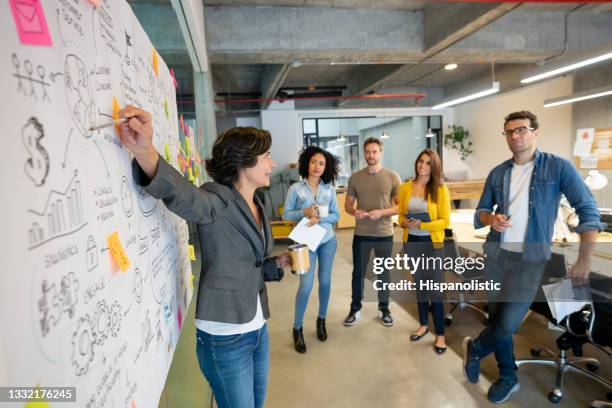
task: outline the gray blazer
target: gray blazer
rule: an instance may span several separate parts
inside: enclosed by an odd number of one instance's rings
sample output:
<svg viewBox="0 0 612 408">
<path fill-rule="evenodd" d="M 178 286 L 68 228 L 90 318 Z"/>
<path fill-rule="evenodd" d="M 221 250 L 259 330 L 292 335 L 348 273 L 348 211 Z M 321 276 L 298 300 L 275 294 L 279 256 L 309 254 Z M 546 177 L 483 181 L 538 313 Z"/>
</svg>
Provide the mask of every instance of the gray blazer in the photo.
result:
<svg viewBox="0 0 612 408">
<path fill-rule="evenodd" d="M 273 240 L 268 219 L 257 196 L 254 201 L 260 209 L 265 240 L 247 203 L 235 188 L 215 183 L 206 183 L 198 189 L 160 157 L 157 172 L 153 179 L 149 179 L 134 159 L 132 163 L 134 181 L 152 196 L 161 199 L 170 210 L 182 218 L 197 224 L 202 251 L 202 267 L 197 296 L 196 319 L 227 323 L 242 324 L 251 321 L 255 316 L 257 308 L 257 298 L 259 293 L 264 317 L 269 319 L 269 312 L 266 287 L 264 281 L 281 280 L 283 271 L 277 268 L 275 257 L 270 257 Z"/>
</svg>

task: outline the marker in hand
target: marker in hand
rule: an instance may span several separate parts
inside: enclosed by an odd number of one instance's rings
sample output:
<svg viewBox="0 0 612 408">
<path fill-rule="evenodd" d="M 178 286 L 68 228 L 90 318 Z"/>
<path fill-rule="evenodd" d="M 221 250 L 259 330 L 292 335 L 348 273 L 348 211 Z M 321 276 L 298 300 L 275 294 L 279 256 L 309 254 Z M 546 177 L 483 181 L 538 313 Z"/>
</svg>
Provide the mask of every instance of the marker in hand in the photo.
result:
<svg viewBox="0 0 612 408">
<path fill-rule="evenodd" d="M 108 127 L 115 126 L 126 122 L 130 119 L 126 118 L 120 118 L 107 123 L 95 126 L 90 127 L 88 131 L 93 131 L 102 129 Z"/>
</svg>

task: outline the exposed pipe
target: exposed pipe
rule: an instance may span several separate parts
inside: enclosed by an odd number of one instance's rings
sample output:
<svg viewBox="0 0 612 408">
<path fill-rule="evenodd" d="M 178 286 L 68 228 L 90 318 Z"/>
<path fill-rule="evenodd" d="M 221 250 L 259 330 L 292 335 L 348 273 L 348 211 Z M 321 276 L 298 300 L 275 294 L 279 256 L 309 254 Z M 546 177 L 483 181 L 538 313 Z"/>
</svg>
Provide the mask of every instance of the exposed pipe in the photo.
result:
<svg viewBox="0 0 612 408">
<path fill-rule="evenodd" d="M 277 97 L 273 98 L 234 98 L 216 99 L 214 103 L 224 103 L 226 104 L 235 103 L 271 102 L 276 101 L 282 102 L 292 100 L 296 101 L 327 100 L 364 100 L 391 99 L 414 98 L 418 100 L 428 95 L 425 93 L 401 93 L 399 94 L 374 94 L 362 95 L 340 96 L 329 96 L 307 97 L 299 97 L 299 95 L 293 95 L 287 98 L 281 98 Z"/>
</svg>

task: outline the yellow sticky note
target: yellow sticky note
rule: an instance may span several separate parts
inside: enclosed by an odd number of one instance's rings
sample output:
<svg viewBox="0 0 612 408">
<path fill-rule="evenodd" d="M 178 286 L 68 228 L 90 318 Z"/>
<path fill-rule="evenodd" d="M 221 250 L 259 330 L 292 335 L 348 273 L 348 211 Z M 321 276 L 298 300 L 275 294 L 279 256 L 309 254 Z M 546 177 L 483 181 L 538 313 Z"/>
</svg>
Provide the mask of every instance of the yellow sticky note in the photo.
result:
<svg viewBox="0 0 612 408">
<path fill-rule="evenodd" d="M 170 115 L 168 102 L 167 97 L 165 97 L 164 102 L 164 110 L 167 118 L 169 118 Z"/>
<path fill-rule="evenodd" d="M 158 63 L 159 65 L 158 55 L 155 49 L 153 47 L 152 52 L 152 61 L 153 69 L 155 73 L 156 76 L 158 76 Z"/>
<path fill-rule="evenodd" d="M 191 285 L 191 289 L 194 290 L 194 277 L 195 277 L 192 272 L 190 281 Z"/>
<path fill-rule="evenodd" d="M 191 261 L 195 261 L 196 260 L 195 253 L 195 249 L 193 245 L 188 245 L 189 256 Z"/>
<path fill-rule="evenodd" d="M 190 148 L 191 150 L 190 142 L 189 138 L 186 138 L 185 141 L 186 146 L 186 150 L 187 156 L 190 156 Z"/>
<path fill-rule="evenodd" d="M 31 398 L 24 404 L 24 408 L 50 408 L 50 404 L 44 399 L 37 399 Z M 40 394 L 42 394 L 42 389 L 41 387 L 38 383 L 35 388 L 39 393 Z"/>
<path fill-rule="evenodd" d="M 169 146 L 166 142 L 164 145 L 165 160 L 169 162 L 170 160 L 170 153 Z"/>
<path fill-rule="evenodd" d="M 124 272 L 129 268 L 130 262 L 120 241 L 119 238 L 118 232 L 114 232 L 114 233 L 108 236 L 107 239 L 108 247 L 110 252 L 120 269 Z"/>
<path fill-rule="evenodd" d="M 195 176 L 196 178 L 199 177 L 200 173 L 200 169 L 199 166 L 195 166 Z"/>
<path fill-rule="evenodd" d="M 195 182 L 195 178 L 193 173 L 192 168 L 188 168 L 188 175 L 189 179 L 192 183 Z"/>
</svg>

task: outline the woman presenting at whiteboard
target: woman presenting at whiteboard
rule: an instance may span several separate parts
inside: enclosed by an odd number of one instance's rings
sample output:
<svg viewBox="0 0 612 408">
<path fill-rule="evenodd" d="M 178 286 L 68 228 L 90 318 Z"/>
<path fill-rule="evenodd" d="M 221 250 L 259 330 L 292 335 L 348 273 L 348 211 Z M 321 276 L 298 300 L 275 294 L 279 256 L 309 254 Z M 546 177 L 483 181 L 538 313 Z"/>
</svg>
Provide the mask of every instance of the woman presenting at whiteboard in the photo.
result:
<svg viewBox="0 0 612 408">
<path fill-rule="evenodd" d="M 120 111 L 120 116 L 130 120 L 119 125 L 121 142 L 131 151 L 135 158 L 132 163 L 134 180 L 149 194 L 162 200 L 170 210 L 186 220 L 196 223 L 201 241 L 202 255 L 202 267 L 197 296 L 196 318 L 197 336 L 196 353 L 201 370 L 210 384 L 219 407 L 264 407 L 269 363 L 269 353 L 267 321 L 269 313 L 265 281 L 279 281 L 283 274 L 282 268 L 290 266 L 287 252 L 275 257 L 270 257 L 273 240 L 268 220 L 261 203 L 254 195 L 255 189 L 269 185 L 271 171 L 276 166 L 270 156 L 271 136 L 267 131 L 251 128 L 232 128 L 218 136 L 212 148 L 212 157 L 206 161 L 206 170 L 214 181 L 197 188 L 185 179 L 159 155 L 152 143 L 153 132 L 151 115 L 147 112 L 130 105 Z"/>
</svg>

